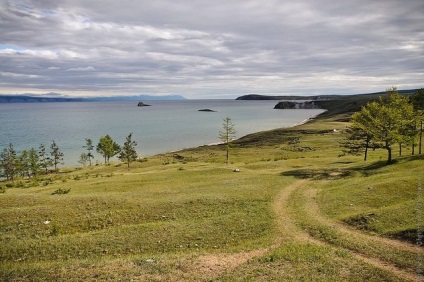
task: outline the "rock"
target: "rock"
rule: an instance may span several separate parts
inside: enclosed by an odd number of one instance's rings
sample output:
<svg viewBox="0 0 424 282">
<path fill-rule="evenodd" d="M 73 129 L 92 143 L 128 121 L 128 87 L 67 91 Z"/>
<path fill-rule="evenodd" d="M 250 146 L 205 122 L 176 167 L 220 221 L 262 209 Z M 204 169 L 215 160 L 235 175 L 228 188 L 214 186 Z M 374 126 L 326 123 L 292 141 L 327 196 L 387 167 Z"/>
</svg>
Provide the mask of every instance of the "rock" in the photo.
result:
<svg viewBox="0 0 424 282">
<path fill-rule="evenodd" d="M 319 109 L 320 107 L 314 104 L 316 103 L 312 101 L 299 102 L 283 101 L 281 102 L 280 102 L 273 108 L 276 109 Z"/>
<path fill-rule="evenodd" d="M 151 105 L 146 104 L 142 102 L 139 102 L 138 105 L 138 107 L 151 106 Z"/>
<path fill-rule="evenodd" d="M 216 111 L 209 109 L 201 109 L 197 111 L 206 112 L 216 112 Z"/>
</svg>

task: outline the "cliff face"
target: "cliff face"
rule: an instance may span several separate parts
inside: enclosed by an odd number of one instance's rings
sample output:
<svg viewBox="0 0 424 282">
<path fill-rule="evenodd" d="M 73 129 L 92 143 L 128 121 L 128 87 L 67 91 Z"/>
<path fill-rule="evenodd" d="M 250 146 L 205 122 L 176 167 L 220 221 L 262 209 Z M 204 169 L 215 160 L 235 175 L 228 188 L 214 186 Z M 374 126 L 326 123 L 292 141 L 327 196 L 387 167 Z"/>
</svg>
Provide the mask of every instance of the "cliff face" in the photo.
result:
<svg viewBox="0 0 424 282">
<path fill-rule="evenodd" d="M 276 109 L 320 109 L 320 107 L 316 105 L 314 101 L 299 102 L 283 101 L 281 102 L 280 102 L 273 108 Z"/>
</svg>

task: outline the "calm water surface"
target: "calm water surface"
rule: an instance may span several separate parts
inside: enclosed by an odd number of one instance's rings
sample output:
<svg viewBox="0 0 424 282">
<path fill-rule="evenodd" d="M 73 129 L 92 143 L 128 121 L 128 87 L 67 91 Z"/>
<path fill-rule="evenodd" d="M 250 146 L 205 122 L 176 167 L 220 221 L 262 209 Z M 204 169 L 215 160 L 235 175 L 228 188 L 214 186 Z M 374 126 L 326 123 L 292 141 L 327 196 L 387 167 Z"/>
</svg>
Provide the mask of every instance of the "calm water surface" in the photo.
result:
<svg viewBox="0 0 424 282">
<path fill-rule="evenodd" d="M 80 154 L 84 151 L 85 138 L 91 138 L 95 146 L 101 136 L 108 134 L 119 144 L 123 144 L 127 135 L 132 132 L 134 140 L 138 143 L 137 150 L 141 156 L 145 156 L 177 150 L 184 148 L 219 142 L 218 133 L 222 128 L 222 122 L 225 117 L 230 117 L 237 131 L 237 138 L 250 133 L 277 128 L 286 127 L 299 123 L 322 112 L 322 110 L 274 110 L 274 106 L 279 101 L 247 101 L 225 100 L 186 100 L 182 101 L 143 101 L 151 107 L 137 107 L 137 102 L 132 101 L 118 102 L 23 103 L 11 104 L 0 104 L 0 150 L 4 148 L 11 142 L 17 150 L 34 148 L 38 150 L 39 145 L 43 143 L 48 149 L 53 139 L 64 153 L 65 165 L 70 166 L 76 165 Z M 217 112 L 201 112 L 197 110 L 206 108 L 214 110 Z M 95 152 L 95 160 L 102 161 L 102 157 Z"/>
</svg>

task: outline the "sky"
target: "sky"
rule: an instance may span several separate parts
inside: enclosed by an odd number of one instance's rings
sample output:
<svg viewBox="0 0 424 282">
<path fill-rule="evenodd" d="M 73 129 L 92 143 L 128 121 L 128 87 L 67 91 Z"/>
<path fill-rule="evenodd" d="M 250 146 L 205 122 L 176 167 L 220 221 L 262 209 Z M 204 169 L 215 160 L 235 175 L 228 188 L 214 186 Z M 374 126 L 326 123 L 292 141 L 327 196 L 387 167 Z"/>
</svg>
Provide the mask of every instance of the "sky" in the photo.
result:
<svg viewBox="0 0 424 282">
<path fill-rule="evenodd" d="M 0 0 L 0 94 L 49 93 L 79 97 L 133 95 L 182 95 L 187 98 L 234 98 L 244 94 L 287 95 L 354 94 L 384 91 L 394 85 L 399 89 L 424 88 L 424 0 L 339 0 L 298 0 L 294 1 L 276 0 L 148 0 Z"/>
</svg>

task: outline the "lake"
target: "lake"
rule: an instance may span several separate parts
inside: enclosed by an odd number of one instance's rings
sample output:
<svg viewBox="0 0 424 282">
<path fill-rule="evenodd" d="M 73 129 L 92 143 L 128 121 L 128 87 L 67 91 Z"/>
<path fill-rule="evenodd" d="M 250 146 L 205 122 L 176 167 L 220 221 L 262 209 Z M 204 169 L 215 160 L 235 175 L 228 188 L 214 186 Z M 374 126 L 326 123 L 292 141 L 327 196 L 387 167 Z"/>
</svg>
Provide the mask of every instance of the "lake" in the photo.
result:
<svg viewBox="0 0 424 282">
<path fill-rule="evenodd" d="M 225 117 L 230 117 L 237 132 L 238 138 L 251 133 L 278 128 L 293 126 L 321 113 L 324 110 L 280 110 L 272 109 L 279 101 L 204 100 L 183 100 L 179 101 L 142 101 L 152 106 L 146 107 L 137 107 L 136 101 L 102 102 L 30 103 L 0 104 L 0 149 L 5 148 L 10 142 L 18 150 L 35 148 L 38 152 L 39 144 L 45 144 L 48 149 L 53 139 L 64 154 L 65 166 L 77 166 L 80 154 L 84 152 L 85 138 L 91 138 L 95 146 L 101 136 L 108 134 L 122 146 L 128 133 L 133 133 L 133 139 L 138 143 L 137 150 L 141 157 L 219 142 L 218 135 Z M 95 152 L 95 161 L 102 162 L 103 158 Z M 202 112 L 198 109 L 210 109 L 217 112 Z"/>
</svg>

